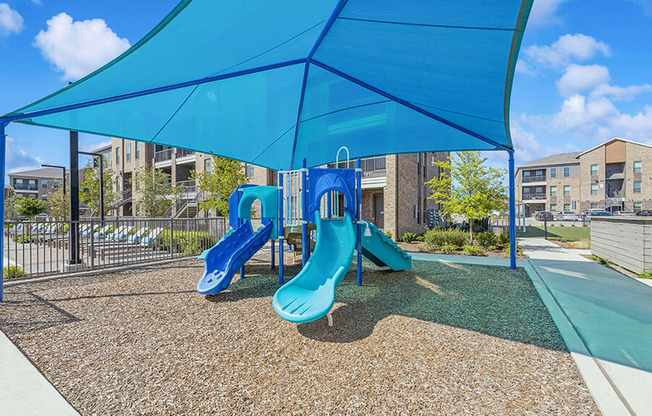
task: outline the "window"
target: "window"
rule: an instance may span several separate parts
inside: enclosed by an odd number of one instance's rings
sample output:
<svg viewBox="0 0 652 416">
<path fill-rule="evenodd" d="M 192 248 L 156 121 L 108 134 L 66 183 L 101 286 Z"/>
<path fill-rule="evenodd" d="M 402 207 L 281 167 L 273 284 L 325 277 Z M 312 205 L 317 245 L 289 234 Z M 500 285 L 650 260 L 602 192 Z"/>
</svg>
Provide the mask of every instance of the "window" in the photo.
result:
<svg viewBox="0 0 652 416">
<path fill-rule="evenodd" d="M 556 212 L 557 210 L 557 206 L 556 204 L 552 204 L 550 205 L 550 209 L 552 212 Z"/>
<path fill-rule="evenodd" d="M 590 208 L 593 209 L 598 208 L 598 203 L 596 202 L 594 202 L 590 204 Z"/>
<path fill-rule="evenodd" d="M 47 180 L 42 180 L 41 183 L 41 187 L 42 189 L 46 189 L 48 188 L 48 184 Z"/>
<path fill-rule="evenodd" d="M 636 203 L 634 203 L 633 206 L 634 211 L 637 212 L 642 210 L 642 203 L 638 202 Z"/>
<path fill-rule="evenodd" d="M 641 193 L 642 183 L 641 181 L 635 181 L 633 184 L 633 193 Z"/>
<path fill-rule="evenodd" d="M 245 164 L 245 175 L 247 178 L 251 178 L 254 177 L 254 166 L 250 164 Z"/>
<path fill-rule="evenodd" d="M 544 193 L 544 188 L 542 187 L 536 187 L 535 189 L 535 193 L 538 194 L 544 194 L 545 192 Z"/>
<path fill-rule="evenodd" d="M 572 201 L 572 209 L 575 210 L 576 210 L 576 205 L 577 201 Z"/>
<path fill-rule="evenodd" d="M 556 178 L 556 168 L 550 168 L 550 177 L 552 178 Z"/>
<path fill-rule="evenodd" d="M 598 165 L 596 164 L 591 164 L 590 167 L 590 173 L 593 177 L 594 176 L 598 175 Z"/>
<path fill-rule="evenodd" d="M 524 171 L 523 174 L 524 177 L 530 177 L 531 172 L 529 171 Z"/>
<path fill-rule="evenodd" d="M 126 157 L 126 161 L 129 162 L 130 162 L 131 158 L 131 145 L 132 144 L 128 143 L 126 145 L 126 153 L 125 151 Z"/>
<path fill-rule="evenodd" d="M 208 172 L 212 171 L 211 170 L 212 162 L 212 158 L 209 158 L 204 160 L 204 170 Z"/>
<path fill-rule="evenodd" d="M 525 194 L 529 194 L 530 192 L 530 188 L 523 188 L 523 193 Z"/>
<path fill-rule="evenodd" d="M 539 204 L 537 204 L 535 210 L 538 211 L 543 211 L 544 209 L 543 205 Z"/>
<path fill-rule="evenodd" d="M 116 157 L 115 162 L 117 166 L 120 162 L 120 147 L 117 147 L 116 150 Z"/>
<path fill-rule="evenodd" d="M 591 184 L 590 189 L 590 194 L 593 195 L 597 195 L 598 193 L 598 184 Z"/>
<path fill-rule="evenodd" d="M 135 159 L 138 160 L 140 155 L 140 143 L 136 142 L 135 145 Z"/>
<path fill-rule="evenodd" d="M 571 209 L 571 205 L 570 203 L 566 203 L 565 205 L 564 203 L 564 212 L 569 212 Z"/>
<path fill-rule="evenodd" d="M 564 188 L 564 196 L 570 196 L 571 194 L 571 187 L 569 185 L 565 185 Z"/>
<path fill-rule="evenodd" d="M 633 164 L 633 172 L 636 173 L 641 173 L 642 171 L 642 161 L 634 161 Z"/>
<path fill-rule="evenodd" d="M 118 192 L 121 191 L 121 178 L 122 177 L 118 176 L 116 178 L 116 189 Z"/>
<path fill-rule="evenodd" d="M 550 189 L 550 195 L 553 196 L 557 196 L 557 187 L 555 186 L 551 186 Z"/>
<path fill-rule="evenodd" d="M 14 186 L 18 188 L 22 188 L 23 184 L 23 179 L 22 179 L 16 178 L 18 179 L 14 179 Z"/>
<path fill-rule="evenodd" d="M 563 176 L 565 177 L 569 177 L 570 175 L 570 167 L 564 167 L 563 170 Z"/>
<path fill-rule="evenodd" d="M 538 170 L 535 172 L 535 176 L 542 176 L 544 175 L 543 170 Z"/>
<path fill-rule="evenodd" d="M 29 180 L 28 186 L 30 190 L 37 190 L 37 180 Z"/>
</svg>

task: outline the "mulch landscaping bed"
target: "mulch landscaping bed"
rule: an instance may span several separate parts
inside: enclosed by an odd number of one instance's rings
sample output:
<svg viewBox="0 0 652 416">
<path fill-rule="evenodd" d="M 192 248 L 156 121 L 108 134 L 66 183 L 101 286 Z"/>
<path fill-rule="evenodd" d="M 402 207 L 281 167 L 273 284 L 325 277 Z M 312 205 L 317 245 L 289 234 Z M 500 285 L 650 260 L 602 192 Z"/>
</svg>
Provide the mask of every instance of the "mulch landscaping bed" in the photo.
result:
<svg viewBox="0 0 652 416">
<path fill-rule="evenodd" d="M 546 309 L 524 271 L 490 267 L 413 261 L 413 270 L 391 273 L 365 263 L 364 287 L 355 286 L 355 272 L 352 268 L 337 290 L 332 329 L 324 319 L 299 326 L 282 320 L 272 309 L 271 298 L 278 287 L 277 274 L 270 271 L 266 256 L 262 255 L 248 263 L 246 279 L 235 281 L 227 292 L 212 296 L 198 295 L 194 289 L 203 269 L 203 262 L 188 261 L 92 277 L 69 278 L 6 288 L 5 303 L 0 305 L 0 328 L 21 348 L 59 390 L 82 414 L 127 415 L 357 414 L 362 415 L 393 414 L 515 414 L 576 415 L 599 413 Z M 298 273 L 298 265 L 287 268 L 288 277 Z"/>
</svg>

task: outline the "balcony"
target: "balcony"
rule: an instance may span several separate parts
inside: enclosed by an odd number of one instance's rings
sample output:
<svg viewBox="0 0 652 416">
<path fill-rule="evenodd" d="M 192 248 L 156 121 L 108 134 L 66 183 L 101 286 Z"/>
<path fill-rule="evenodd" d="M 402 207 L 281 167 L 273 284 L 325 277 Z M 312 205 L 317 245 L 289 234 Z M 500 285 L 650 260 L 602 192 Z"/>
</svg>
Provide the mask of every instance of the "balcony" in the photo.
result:
<svg viewBox="0 0 652 416">
<path fill-rule="evenodd" d="M 183 158 L 189 156 L 195 155 L 196 152 L 194 151 L 190 151 L 182 149 L 176 149 L 176 158 Z"/>
<path fill-rule="evenodd" d="M 544 175 L 537 175 L 533 176 L 523 176 L 523 178 L 522 182 L 525 183 L 541 182 L 545 182 L 546 180 L 546 176 Z"/>
<path fill-rule="evenodd" d="M 173 148 L 165 149 L 165 150 L 157 151 L 154 156 L 155 162 L 156 163 L 164 162 L 168 161 L 171 161 L 172 155 L 174 151 L 175 150 Z"/>
<path fill-rule="evenodd" d="M 605 195 L 608 198 L 623 199 L 624 201 L 625 195 L 625 191 L 621 189 L 616 190 L 607 188 Z"/>
<path fill-rule="evenodd" d="M 544 193 L 538 193 L 534 194 L 524 194 L 522 198 L 523 201 L 545 201 L 546 199 L 546 194 Z"/>
<path fill-rule="evenodd" d="M 26 191 L 38 191 L 38 186 L 35 184 L 14 184 L 14 188 L 15 190 Z"/>
</svg>

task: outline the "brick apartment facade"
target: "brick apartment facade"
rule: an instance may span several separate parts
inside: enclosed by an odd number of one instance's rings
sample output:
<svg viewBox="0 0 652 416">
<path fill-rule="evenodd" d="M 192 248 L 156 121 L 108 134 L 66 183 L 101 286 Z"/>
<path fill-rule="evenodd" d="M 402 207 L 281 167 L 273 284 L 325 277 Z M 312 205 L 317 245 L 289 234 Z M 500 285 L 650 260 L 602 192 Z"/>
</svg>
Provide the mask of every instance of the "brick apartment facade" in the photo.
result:
<svg viewBox="0 0 652 416">
<path fill-rule="evenodd" d="M 635 212 L 646 209 L 652 209 L 652 146 L 620 138 L 614 138 L 608 141 L 583 152 L 567 153 L 549 156 L 518 167 L 516 173 L 516 195 L 526 206 L 526 215 L 532 215 L 538 211 L 583 213 L 591 209 L 604 209 L 610 211 L 628 211 Z"/>
<path fill-rule="evenodd" d="M 448 153 L 420 153 L 414 154 L 392 155 L 363 159 L 362 200 L 362 213 L 364 218 L 373 222 L 380 228 L 391 233 L 393 238 L 402 236 L 405 231 L 422 232 L 427 226 L 427 211 L 439 208 L 432 200 L 427 199 L 431 191 L 424 183 L 439 173 L 439 167 L 431 165 L 434 161 L 447 159 Z M 105 152 L 116 175 L 115 186 L 121 198 L 116 207 L 119 216 L 134 216 L 134 202 L 137 197 L 137 190 L 133 188 L 139 171 L 147 162 L 169 174 L 173 182 L 184 184 L 187 191 L 183 196 L 189 203 L 182 203 L 172 215 L 184 217 L 205 216 L 206 212 L 199 212 L 197 206 L 203 195 L 191 179 L 193 171 L 201 172 L 210 168 L 211 155 L 120 139 L 113 139 L 110 150 Z M 243 164 L 244 171 L 251 184 L 260 185 L 277 185 L 277 172 L 259 166 Z"/>
<path fill-rule="evenodd" d="M 62 187 L 62 180 L 63 170 L 55 168 L 44 168 L 19 172 L 9 173 L 9 185 L 15 190 L 17 198 L 27 197 L 37 199 L 46 200 L 50 194 Z"/>
</svg>

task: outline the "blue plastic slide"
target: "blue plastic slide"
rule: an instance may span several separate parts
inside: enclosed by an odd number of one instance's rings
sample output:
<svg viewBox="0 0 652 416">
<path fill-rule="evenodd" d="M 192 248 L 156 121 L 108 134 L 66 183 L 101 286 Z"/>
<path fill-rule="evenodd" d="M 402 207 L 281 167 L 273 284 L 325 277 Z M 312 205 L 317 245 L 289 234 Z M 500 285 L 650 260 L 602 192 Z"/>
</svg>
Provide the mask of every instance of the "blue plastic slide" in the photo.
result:
<svg viewBox="0 0 652 416">
<path fill-rule="evenodd" d="M 362 249 L 362 255 L 381 268 L 386 266 L 396 271 L 411 269 L 411 256 L 397 245 L 380 230 L 374 225 L 363 219 L 364 224 L 363 226 Z"/>
<path fill-rule="evenodd" d="M 356 244 L 356 238 L 354 226 L 349 211 L 345 211 L 345 218 L 341 220 L 335 220 L 321 219 L 319 210 L 315 210 L 315 216 L 317 237 L 315 250 L 301 272 L 293 279 L 281 287 L 274 296 L 273 305 L 277 313 L 286 320 L 297 323 L 314 321 L 326 315 L 333 306 L 334 300 L 335 288 L 349 269 Z"/>
<path fill-rule="evenodd" d="M 270 237 L 274 226 L 271 222 L 261 227 L 254 234 L 250 221 L 246 220 L 240 227 L 229 233 L 216 245 L 207 251 L 205 258 L 205 269 L 204 274 L 197 285 L 197 292 L 204 294 L 217 294 L 228 287 L 234 274 L 257 252 L 264 246 Z"/>
</svg>

